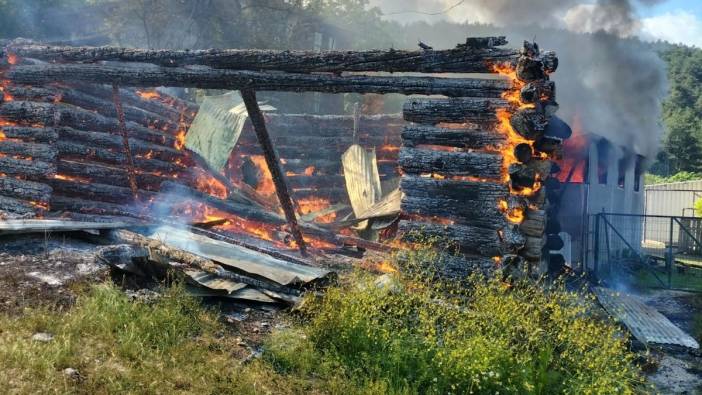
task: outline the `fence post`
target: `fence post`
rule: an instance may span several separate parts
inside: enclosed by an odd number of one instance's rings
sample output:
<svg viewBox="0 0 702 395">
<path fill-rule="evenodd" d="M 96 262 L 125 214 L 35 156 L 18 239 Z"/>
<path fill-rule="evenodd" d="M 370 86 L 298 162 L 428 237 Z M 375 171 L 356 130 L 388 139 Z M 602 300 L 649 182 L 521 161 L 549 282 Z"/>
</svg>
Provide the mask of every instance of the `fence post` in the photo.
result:
<svg viewBox="0 0 702 395">
<path fill-rule="evenodd" d="M 600 218 L 600 214 L 596 214 L 595 217 L 594 241 L 593 252 L 593 279 L 598 282 L 599 254 L 599 238 Z"/>
<path fill-rule="evenodd" d="M 672 216 L 670 219 L 669 240 L 666 260 L 668 280 L 668 289 L 672 289 L 672 275 L 674 258 L 673 255 L 673 228 L 675 219 Z"/>
</svg>

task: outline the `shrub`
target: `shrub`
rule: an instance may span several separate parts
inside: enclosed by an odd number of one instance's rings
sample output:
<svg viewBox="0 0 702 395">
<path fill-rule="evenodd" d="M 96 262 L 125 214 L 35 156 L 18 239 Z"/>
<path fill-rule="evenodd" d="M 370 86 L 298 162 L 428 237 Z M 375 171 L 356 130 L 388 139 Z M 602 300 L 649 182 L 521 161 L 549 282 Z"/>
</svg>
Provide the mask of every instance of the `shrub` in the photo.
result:
<svg viewBox="0 0 702 395">
<path fill-rule="evenodd" d="M 280 373 L 325 376 L 331 371 L 357 384 L 359 393 L 375 387 L 391 393 L 632 393 L 642 382 L 639 371 L 632 363 L 634 355 L 628 351 L 626 338 L 615 325 L 591 317 L 592 300 L 557 286 L 546 290 L 529 283 L 507 285 L 497 280 L 484 281 L 474 277 L 468 286 L 456 287 L 445 284 L 440 285 L 395 274 L 391 285 L 380 286 L 371 278 L 359 274 L 352 285 L 331 289 L 321 298 L 309 297 L 304 305 L 301 324 L 294 330 L 277 332 L 268 343 L 266 357 Z"/>
</svg>

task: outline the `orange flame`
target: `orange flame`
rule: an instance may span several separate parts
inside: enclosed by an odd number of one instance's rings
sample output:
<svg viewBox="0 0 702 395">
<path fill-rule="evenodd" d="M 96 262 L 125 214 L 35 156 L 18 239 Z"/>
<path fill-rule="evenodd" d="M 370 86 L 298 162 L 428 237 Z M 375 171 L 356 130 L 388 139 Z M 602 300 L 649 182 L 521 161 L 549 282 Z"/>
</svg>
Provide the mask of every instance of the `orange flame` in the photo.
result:
<svg viewBox="0 0 702 395">
<path fill-rule="evenodd" d="M 256 191 L 260 194 L 266 197 L 270 197 L 276 194 L 275 186 L 269 169 L 265 159 L 263 155 L 253 155 L 249 157 L 253 163 L 257 166 L 260 171 L 262 175 L 261 179 L 258 181 L 258 185 L 256 187 Z"/>
<path fill-rule="evenodd" d="M 138 90 L 135 93 L 143 99 L 150 100 L 157 99 L 161 97 L 161 96 L 157 91 L 153 90 L 146 91 Z"/>
<path fill-rule="evenodd" d="M 61 174 L 55 174 L 53 178 L 56 179 L 69 181 L 73 181 L 86 184 L 91 182 L 91 180 L 86 178 L 74 176 L 65 175 Z"/>
<path fill-rule="evenodd" d="M 8 63 L 11 65 L 15 65 L 17 64 L 19 60 L 17 55 L 12 53 L 11 53 L 9 54 L 8 55 Z"/>
<path fill-rule="evenodd" d="M 321 211 L 331 206 L 329 199 L 324 199 L 318 198 L 311 197 L 307 198 L 298 200 L 299 210 L 300 214 L 304 215 Z M 336 218 L 336 213 L 331 213 L 316 218 L 314 221 L 324 223 L 329 223 L 333 222 Z"/>
</svg>

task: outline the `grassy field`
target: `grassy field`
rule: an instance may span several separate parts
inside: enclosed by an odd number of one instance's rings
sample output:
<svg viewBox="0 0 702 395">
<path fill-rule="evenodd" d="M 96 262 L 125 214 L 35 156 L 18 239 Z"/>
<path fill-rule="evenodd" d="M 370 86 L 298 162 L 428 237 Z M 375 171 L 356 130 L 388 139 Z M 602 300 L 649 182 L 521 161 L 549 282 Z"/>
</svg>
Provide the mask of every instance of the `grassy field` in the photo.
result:
<svg viewBox="0 0 702 395">
<path fill-rule="evenodd" d="M 545 290 L 534 285 L 476 281 L 456 287 L 395 275 L 380 285 L 375 278 L 356 273 L 321 297 L 307 297 L 301 307 L 288 317 L 295 325 L 276 331 L 265 341 L 262 357 L 245 365 L 235 355 L 236 341 L 214 311 L 207 310 L 176 285 L 154 303 L 132 301 L 113 285 L 101 283 L 84 292 L 70 310 L 58 311 L 39 308 L 17 315 L 0 317 L 0 382 L 9 393 L 135 393 L 336 394 L 513 393 L 518 394 L 573 393 L 631 393 L 643 388 L 642 378 L 627 347 L 627 339 L 615 325 L 589 315 L 590 301 L 560 289 Z M 37 332 L 53 333 L 54 339 L 46 343 L 31 339 Z M 76 369 L 80 374 L 66 375 L 65 368 Z"/>
</svg>

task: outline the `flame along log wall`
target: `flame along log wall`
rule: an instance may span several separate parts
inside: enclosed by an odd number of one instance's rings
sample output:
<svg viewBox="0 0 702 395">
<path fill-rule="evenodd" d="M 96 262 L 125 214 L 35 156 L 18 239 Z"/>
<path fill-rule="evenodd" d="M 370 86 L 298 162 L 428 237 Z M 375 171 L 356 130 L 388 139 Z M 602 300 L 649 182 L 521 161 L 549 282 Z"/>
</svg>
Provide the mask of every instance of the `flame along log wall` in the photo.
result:
<svg viewBox="0 0 702 395">
<path fill-rule="evenodd" d="M 548 265 L 547 240 L 556 240 L 558 235 L 546 235 L 548 204 L 545 188 L 553 169 L 551 159 L 557 158 L 560 139 L 545 136 L 550 118 L 557 109 L 554 86 L 547 76 L 557 68 L 557 59 L 552 52 L 540 52 L 537 45 L 525 42 L 516 65 L 495 64 L 492 71 L 506 76 L 512 80 L 514 89 L 497 97 L 425 98 L 409 99 L 404 106 L 404 119 L 412 123 L 402 133 L 403 144 L 398 162 L 404 175 L 401 182 L 403 219 L 398 226 L 406 241 L 414 241 L 430 236 L 443 246 L 453 248 L 462 254 L 463 269 L 490 272 L 500 265 L 509 271 L 528 272 L 537 265 L 543 273 Z"/>
</svg>

